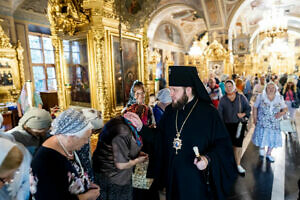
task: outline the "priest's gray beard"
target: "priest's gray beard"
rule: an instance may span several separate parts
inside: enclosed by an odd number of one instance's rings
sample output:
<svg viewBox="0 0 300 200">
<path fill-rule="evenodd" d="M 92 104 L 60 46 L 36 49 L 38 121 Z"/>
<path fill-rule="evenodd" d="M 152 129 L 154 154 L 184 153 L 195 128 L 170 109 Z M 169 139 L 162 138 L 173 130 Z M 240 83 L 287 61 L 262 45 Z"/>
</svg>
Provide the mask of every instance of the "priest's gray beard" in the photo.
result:
<svg viewBox="0 0 300 200">
<path fill-rule="evenodd" d="M 183 108 L 188 102 L 188 95 L 187 97 L 186 92 L 184 89 L 184 92 L 181 98 L 177 100 L 176 104 L 175 102 L 172 102 L 172 107 L 178 110 L 184 109 Z"/>
</svg>

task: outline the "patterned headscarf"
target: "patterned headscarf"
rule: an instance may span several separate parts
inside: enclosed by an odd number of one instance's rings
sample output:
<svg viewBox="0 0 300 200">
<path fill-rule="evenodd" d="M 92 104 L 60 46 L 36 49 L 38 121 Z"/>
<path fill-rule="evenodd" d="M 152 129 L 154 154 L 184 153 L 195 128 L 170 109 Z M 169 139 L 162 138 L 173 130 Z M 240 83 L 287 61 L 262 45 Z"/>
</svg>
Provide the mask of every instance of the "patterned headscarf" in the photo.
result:
<svg viewBox="0 0 300 200">
<path fill-rule="evenodd" d="M 89 122 L 83 114 L 83 113 L 74 109 L 71 108 L 61 113 L 52 123 L 52 131 L 49 133 L 52 135 L 56 135 L 60 134 L 67 135 L 74 135 L 79 137 L 83 134 L 88 130 L 93 129 L 93 125 Z"/>
<path fill-rule="evenodd" d="M 137 145 L 140 146 L 143 144 L 142 139 L 142 137 L 138 134 L 137 129 L 132 123 L 131 121 L 126 119 L 127 118 L 124 118 L 125 122 L 130 128 L 131 130 L 134 134 L 134 136 L 136 140 Z"/>
<path fill-rule="evenodd" d="M 152 124 L 151 113 L 148 106 L 147 106 L 143 104 L 134 104 L 130 106 L 126 111 L 136 113 L 139 117 L 141 120 L 143 124 L 143 125 L 148 126 Z"/>
<path fill-rule="evenodd" d="M 130 88 L 129 100 L 127 104 L 127 108 L 128 107 L 136 103 L 134 88 L 137 83 L 142 83 L 141 81 L 137 80 L 135 80 L 132 85 L 131 90 Z"/>
</svg>

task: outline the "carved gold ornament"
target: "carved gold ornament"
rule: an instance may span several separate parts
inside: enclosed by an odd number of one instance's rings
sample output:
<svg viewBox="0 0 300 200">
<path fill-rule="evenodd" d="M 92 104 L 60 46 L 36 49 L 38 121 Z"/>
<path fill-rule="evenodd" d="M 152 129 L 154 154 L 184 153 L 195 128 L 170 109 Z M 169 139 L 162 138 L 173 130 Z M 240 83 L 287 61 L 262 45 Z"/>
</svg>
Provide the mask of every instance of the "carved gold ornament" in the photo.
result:
<svg viewBox="0 0 300 200">
<path fill-rule="evenodd" d="M 10 44 L 10 40 L 6 35 L 4 32 L 2 27 L 0 25 L 0 49 L 11 48 L 12 48 L 12 45 Z M 1 22 L 4 20 L 0 19 L 0 23 Z"/>
<path fill-rule="evenodd" d="M 213 60 L 222 60 L 228 56 L 228 52 L 227 51 L 218 41 L 214 40 L 212 44 L 209 45 L 204 54 L 209 58 L 213 58 Z"/>
<path fill-rule="evenodd" d="M 1 82 L 0 87 L 0 95 L 1 97 L 0 102 L 9 102 L 16 101 L 19 95 L 21 88 L 25 81 L 24 80 L 23 53 L 24 50 L 21 45 L 20 41 L 18 41 L 17 46 L 13 46 L 10 42 L 10 38 L 5 34 L 2 27 L 0 25 L 0 66 L 1 64 L 0 70 L 0 74 L 5 74 L 9 74 L 6 79 L 10 83 L 8 84 Z M 0 20 L 0 22 L 4 20 Z"/>
<path fill-rule="evenodd" d="M 85 25 L 89 23 L 89 11 L 82 8 L 82 1 L 78 0 L 49 0 L 48 5 L 47 12 L 50 23 L 52 25 L 51 28 L 52 34 L 60 32 L 62 32 L 65 34 L 69 34 L 71 37 L 76 32 L 78 28 Z"/>
</svg>

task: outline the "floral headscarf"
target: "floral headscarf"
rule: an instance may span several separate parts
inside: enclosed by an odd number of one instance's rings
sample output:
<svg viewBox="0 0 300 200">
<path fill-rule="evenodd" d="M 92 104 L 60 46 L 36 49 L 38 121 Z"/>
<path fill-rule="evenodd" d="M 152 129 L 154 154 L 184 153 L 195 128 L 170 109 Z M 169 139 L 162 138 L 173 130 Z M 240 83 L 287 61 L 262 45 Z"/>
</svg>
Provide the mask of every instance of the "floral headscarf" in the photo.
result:
<svg viewBox="0 0 300 200">
<path fill-rule="evenodd" d="M 142 83 L 141 81 L 137 80 L 135 80 L 132 85 L 131 89 L 130 90 L 129 96 L 129 100 L 127 104 L 127 108 L 128 107 L 136 103 L 137 102 L 135 98 L 135 95 L 134 88 L 137 83 Z"/>
<path fill-rule="evenodd" d="M 49 133 L 52 135 L 56 135 L 60 134 L 67 135 L 74 135 L 79 136 L 86 132 L 87 130 L 92 129 L 94 128 L 92 124 L 87 120 L 83 113 L 74 109 L 70 108 L 60 114 L 52 123 L 52 131 Z"/>
<path fill-rule="evenodd" d="M 126 111 L 136 113 L 140 118 L 143 123 L 143 125 L 148 126 L 150 126 L 152 123 L 152 118 L 151 116 L 152 114 L 148 106 L 147 106 L 143 104 L 134 104 L 130 106 Z"/>
</svg>

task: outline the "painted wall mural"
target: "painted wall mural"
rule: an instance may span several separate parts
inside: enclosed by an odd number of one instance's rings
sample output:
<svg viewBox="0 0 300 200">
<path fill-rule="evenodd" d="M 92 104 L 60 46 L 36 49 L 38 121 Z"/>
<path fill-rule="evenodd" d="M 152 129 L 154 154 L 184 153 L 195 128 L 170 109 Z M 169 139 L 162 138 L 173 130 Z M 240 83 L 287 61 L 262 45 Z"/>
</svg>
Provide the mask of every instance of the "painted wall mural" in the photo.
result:
<svg viewBox="0 0 300 200">
<path fill-rule="evenodd" d="M 219 12 L 218 4 L 217 0 L 204 0 L 206 8 L 208 19 L 210 26 L 217 26 L 221 25 L 221 18 Z"/>
<path fill-rule="evenodd" d="M 156 39 L 164 42 L 168 42 L 178 44 L 182 44 L 182 41 L 181 36 L 179 32 L 175 26 L 171 24 L 167 23 L 161 25 L 159 25 L 161 26 L 157 29 L 155 37 Z"/>
</svg>

